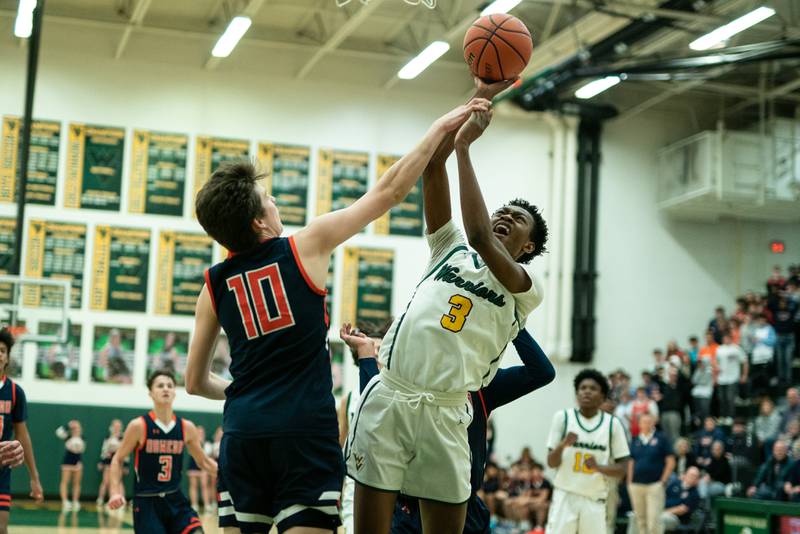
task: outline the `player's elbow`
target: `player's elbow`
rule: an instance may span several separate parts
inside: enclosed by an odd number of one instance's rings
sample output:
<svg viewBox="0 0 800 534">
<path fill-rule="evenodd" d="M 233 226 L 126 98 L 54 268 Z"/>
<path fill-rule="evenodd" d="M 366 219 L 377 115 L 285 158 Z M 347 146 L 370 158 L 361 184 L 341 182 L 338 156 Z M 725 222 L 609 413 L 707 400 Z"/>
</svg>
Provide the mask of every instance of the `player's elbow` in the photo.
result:
<svg viewBox="0 0 800 534">
<path fill-rule="evenodd" d="M 187 374 L 186 379 L 185 388 L 187 393 L 191 395 L 198 395 L 200 392 L 200 382 L 198 378 L 192 374 Z"/>
<path fill-rule="evenodd" d="M 540 375 L 543 387 L 549 384 L 554 381 L 556 374 L 555 368 L 550 364 L 544 369 L 542 371 Z"/>
</svg>

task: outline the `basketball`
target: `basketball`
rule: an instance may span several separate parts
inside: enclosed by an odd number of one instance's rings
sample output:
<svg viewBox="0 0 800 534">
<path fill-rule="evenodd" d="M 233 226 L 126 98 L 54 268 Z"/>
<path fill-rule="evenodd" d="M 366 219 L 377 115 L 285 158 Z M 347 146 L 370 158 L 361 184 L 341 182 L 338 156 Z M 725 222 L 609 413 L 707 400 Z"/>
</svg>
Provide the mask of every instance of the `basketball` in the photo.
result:
<svg viewBox="0 0 800 534">
<path fill-rule="evenodd" d="M 464 41 L 464 58 L 474 75 L 484 80 L 495 81 L 510 79 L 519 75 L 527 65 L 531 55 L 533 46 L 530 33 L 526 26 L 516 17 L 506 14 L 494 14 L 481 17 L 475 21 L 466 33 Z"/>
</svg>

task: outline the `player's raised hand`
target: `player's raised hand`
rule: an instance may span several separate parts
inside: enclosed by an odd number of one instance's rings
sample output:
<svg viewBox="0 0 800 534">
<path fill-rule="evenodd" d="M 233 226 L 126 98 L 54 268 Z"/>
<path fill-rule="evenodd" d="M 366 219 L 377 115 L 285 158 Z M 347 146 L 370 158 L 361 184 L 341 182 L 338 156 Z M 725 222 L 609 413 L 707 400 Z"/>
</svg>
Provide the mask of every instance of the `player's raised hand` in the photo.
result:
<svg viewBox="0 0 800 534">
<path fill-rule="evenodd" d="M 578 436 L 573 432 L 568 432 L 562 442 L 566 448 L 567 447 L 574 445 L 576 443 Z"/>
<path fill-rule="evenodd" d="M 15 441 L 8 441 L 0 442 L 0 466 L 7 467 L 16 467 L 22 464 L 24 460 L 24 449 L 19 441 L 13 440 Z"/>
<path fill-rule="evenodd" d="M 482 135 L 490 123 L 492 116 L 492 111 L 476 111 L 471 116 L 458 131 L 455 138 L 455 144 L 459 145 L 463 144 L 470 145 Z"/>
<path fill-rule="evenodd" d="M 37 479 L 32 479 L 30 483 L 31 491 L 29 495 L 33 498 L 35 502 L 40 503 L 44 502 L 43 491 L 40 481 Z"/>
<path fill-rule="evenodd" d="M 435 121 L 435 125 L 447 132 L 456 130 L 464 124 L 473 112 L 490 111 L 491 105 L 489 99 L 477 97 L 464 104 L 457 107 Z"/>
<path fill-rule="evenodd" d="M 353 350 L 354 350 L 359 358 L 366 357 L 375 357 L 375 345 L 372 339 L 368 337 L 363 333 L 353 328 L 350 323 L 344 323 L 340 329 L 340 338 Z"/>
<path fill-rule="evenodd" d="M 475 96 L 485 98 L 491 100 L 496 96 L 515 84 L 519 79 L 519 77 L 515 77 L 511 79 L 490 83 L 485 82 L 478 77 L 474 77 L 474 79 L 476 90 Z"/>
<path fill-rule="evenodd" d="M 110 496 L 108 503 L 108 507 L 112 510 L 116 510 L 122 507 L 127 503 L 124 496 L 120 494 L 115 494 Z"/>
</svg>

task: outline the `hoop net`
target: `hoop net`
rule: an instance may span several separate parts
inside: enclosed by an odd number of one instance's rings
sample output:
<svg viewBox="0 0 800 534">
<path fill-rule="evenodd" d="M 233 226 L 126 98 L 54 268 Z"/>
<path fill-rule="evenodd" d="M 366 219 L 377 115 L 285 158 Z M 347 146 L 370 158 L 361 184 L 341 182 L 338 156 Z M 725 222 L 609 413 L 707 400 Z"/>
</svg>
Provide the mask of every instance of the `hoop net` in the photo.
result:
<svg viewBox="0 0 800 534">
<path fill-rule="evenodd" d="M 430 9 L 435 9 L 438 0 L 402 0 L 406 3 L 410 5 L 423 5 Z M 337 7 L 342 7 L 352 2 L 354 0 L 335 0 Z M 359 0 L 362 4 L 366 5 L 371 1 L 369 0 Z"/>
</svg>

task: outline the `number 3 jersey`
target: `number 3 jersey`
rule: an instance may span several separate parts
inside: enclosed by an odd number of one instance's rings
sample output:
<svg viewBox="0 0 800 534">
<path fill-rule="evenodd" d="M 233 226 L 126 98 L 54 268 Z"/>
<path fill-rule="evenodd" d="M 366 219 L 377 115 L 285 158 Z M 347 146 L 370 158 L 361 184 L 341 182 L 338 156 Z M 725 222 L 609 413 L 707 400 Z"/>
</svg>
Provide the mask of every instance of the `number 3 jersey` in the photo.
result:
<svg viewBox="0 0 800 534">
<path fill-rule="evenodd" d="M 145 442 L 135 449 L 134 465 L 135 471 L 134 491 L 135 495 L 142 495 L 174 492 L 180 489 L 185 443 L 184 439 L 183 418 L 174 415 L 172 420 L 167 426 L 157 419 L 156 414 L 152 411 L 141 417 L 145 424 Z"/>
<path fill-rule="evenodd" d="M 232 384 L 227 388 L 223 417 L 223 427 L 226 434 L 245 439 L 281 436 L 338 436 L 338 431 L 327 337 L 328 319 L 325 302 L 326 291 L 315 287 L 305 272 L 291 237 L 270 239 L 243 253 L 233 255 L 206 271 L 206 282 L 218 320 L 228 338 L 230 349 Z"/>
<path fill-rule="evenodd" d="M 588 456 L 593 456 L 598 465 L 612 464 L 630 455 L 626 435 L 621 423 L 611 415 L 600 410 L 591 420 L 581 416 L 578 410 L 573 408 L 557 412 L 553 417 L 547 444 L 549 450 L 555 449 L 570 431 L 578 436 L 576 442 L 562 451 L 562 463 L 558 468 L 553 483 L 555 488 L 584 496 L 591 499 L 602 500 L 607 498 L 608 486 L 604 475 L 586 466 L 585 462 Z"/>
<path fill-rule="evenodd" d="M 427 237 L 432 253 L 423 279 L 417 287 L 404 313 L 391 326 L 381 345 L 380 360 L 386 369 L 420 388 L 435 391 L 476 391 L 487 385 L 495 374 L 506 346 L 524 326 L 527 315 L 540 304 L 543 294 L 541 286 L 528 265 L 523 265 L 531 280 L 531 289 L 521 293 L 511 293 L 494 276 L 477 253 L 469 249 L 463 234 L 451 221 Z"/>
</svg>

